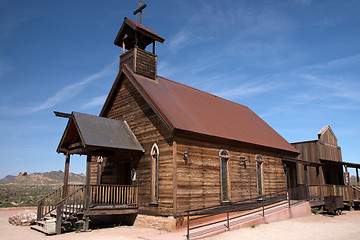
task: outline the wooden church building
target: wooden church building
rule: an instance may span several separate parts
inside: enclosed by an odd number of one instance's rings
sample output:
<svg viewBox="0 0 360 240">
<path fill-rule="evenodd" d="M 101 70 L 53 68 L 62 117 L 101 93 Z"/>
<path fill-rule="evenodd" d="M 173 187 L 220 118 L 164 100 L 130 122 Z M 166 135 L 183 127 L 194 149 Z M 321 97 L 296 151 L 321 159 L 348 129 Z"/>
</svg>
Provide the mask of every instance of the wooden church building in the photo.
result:
<svg viewBox="0 0 360 240">
<path fill-rule="evenodd" d="M 137 214 L 178 218 L 187 210 L 238 201 L 288 189 L 282 160 L 284 156 L 289 159 L 296 158 L 299 152 L 263 120 L 247 107 L 165 78 L 157 75 L 157 56 L 155 52 L 155 42 L 163 43 L 164 39 L 152 30 L 126 17 L 113 43 L 122 48 L 119 71 L 99 116 L 95 116 L 74 112 L 70 114 L 58 114 L 69 118 L 68 124 L 62 137 L 57 151 L 66 155 L 65 173 L 69 171 L 69 161 L 72 154 L 87 155 L 86 185 L 83 190 L 86 194 L 84 214 L 88 218 L 94 215 L 117 214 Z M 74 194 L 76 190 L 72 190 L 65 178 L 64 196 Z M 153 51 L 146 51 L 147 47 Z"/>
</svg>

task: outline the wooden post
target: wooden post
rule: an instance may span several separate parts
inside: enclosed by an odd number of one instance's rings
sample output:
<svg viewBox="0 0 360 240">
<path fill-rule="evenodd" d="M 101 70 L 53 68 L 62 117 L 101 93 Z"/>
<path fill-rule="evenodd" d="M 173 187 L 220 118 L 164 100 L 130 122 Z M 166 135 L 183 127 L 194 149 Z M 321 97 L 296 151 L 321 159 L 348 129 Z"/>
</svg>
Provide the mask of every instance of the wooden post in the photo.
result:
<svg viewBox="0 0 360 240">
<path fill-rule="evenodd" d="M 308 176 L 307 165 L 304 165 L 304 169 L 305 183 L 305 196 L 306 200 L 309 200 L 309 191 Z"/>
<path fill-rule="evenodd" d="M 62 218 L 62 209 L 63 205 L 61 204 L 59 204 L 56 208 L 56 234 L 61 234 Z"/>
<path fill-rule="evenodd" d="M 229 204 L 227 207 L 227 228 L 229 232 L 230 230 L 230 226 L 229 217 L 229 213 L 230 209 L 229 208 Z"/>
<path fill-rule="evenodd" d="M 356 173 L 357 185 L 359 185 L 359 177 L 358 168 L 356 168 Z"/>
<path fill-rule="evenodd" d="M 190 223 L 189 225 L 190 218 L 189 220 L 189 212 L 187 212 L 187 231 L 186 238 L 189 239 L 190 239 L 190 238 L 189 229 L 190 231 L 189 227 Z"/>
<path fill-rule="evenodd" d="M 41 221 L 41 220 L 43 216 L 43 207 L 44 203 L 42 199 L 40 202 L 39 200 L 37 211 L 37 221 Z"/>
<path fill-rule="evenodd" d="M 64 178 L 63 195 L 62 197 L 63 199 L 67 197 L 68 195 L 68 191 L 69 187 L 68 183 L 69 175 L 70 156 L 69 152 L 68 154 L 67 152 L 66 157 L 65 165 Z"/>
<path fill-rule="evenodd" d="M 323 200 L 322 195 L 321 185 L 320 180 L 320 170 L 318 166 L 316 167 L 317 179 L 317 180 L 319 188 L 320 200 L 321 202 Z"/>
<path fill-rule="evenodd" d="M 89 223 L 90 219 L 88 214 L 90 207 L 90 199 L 91 187 L 90 183 L 91 175 L 91 161 L 92 155 L 90 151 L 89 151 L 87 155 L 86 174 L 86 179 L 85 198 L 85 224 L 84 231 L 89 231 Z"/>
</svg>

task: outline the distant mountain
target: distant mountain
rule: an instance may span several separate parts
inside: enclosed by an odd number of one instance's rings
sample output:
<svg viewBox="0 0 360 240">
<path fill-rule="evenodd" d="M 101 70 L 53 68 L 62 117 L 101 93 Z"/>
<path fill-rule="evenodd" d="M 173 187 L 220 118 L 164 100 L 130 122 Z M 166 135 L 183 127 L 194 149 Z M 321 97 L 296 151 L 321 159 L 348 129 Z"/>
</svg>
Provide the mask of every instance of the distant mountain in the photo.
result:
<svg viewBox="0 0 360 240">
<path fill-rule="evenodd" d="M 63 184 L 64 177 L 64 173 L 60 170 L 59 171 L 55 171 L 40 173 L 35 173 L 29 174 L 26 172 L 20 172 L 18 176 L 15 176 L 9 175 L 2 179 L 0 179 L 0 183 L 13 184 L 20 184 L 35 185 L 58 184 Z M 81 174 L 69 173 L 69 183 L 76 184 L 84 184 L 85 182 L 85 175 Z"/>
<path fill-rule="evenodd" d="M 7 175 L 7 176 L 1 179 L 0 178 L 0 183 L 6 183 L 14 179 L 16 176 L 11 175 Z"/>
</svg>

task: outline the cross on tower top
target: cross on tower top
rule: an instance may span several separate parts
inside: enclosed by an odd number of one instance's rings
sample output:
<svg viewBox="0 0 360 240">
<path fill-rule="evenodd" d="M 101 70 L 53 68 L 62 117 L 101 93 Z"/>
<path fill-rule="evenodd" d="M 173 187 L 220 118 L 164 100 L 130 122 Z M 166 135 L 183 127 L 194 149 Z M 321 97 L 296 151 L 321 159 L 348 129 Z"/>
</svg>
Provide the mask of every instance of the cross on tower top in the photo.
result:
<svg viewBox="0 0 360 240">
<path fill-rule="evenodd" d="M 133 12 L 133 15 L 137 15 L 135 14 L 139 13 L 139 19 L 138 21 L 140 25 L 141 23 L 142 10 L 145 8 L 146 8 L 146 4 L 142 5 L 142 1 L 139 1 L 139 8 Z"/>
</svg>

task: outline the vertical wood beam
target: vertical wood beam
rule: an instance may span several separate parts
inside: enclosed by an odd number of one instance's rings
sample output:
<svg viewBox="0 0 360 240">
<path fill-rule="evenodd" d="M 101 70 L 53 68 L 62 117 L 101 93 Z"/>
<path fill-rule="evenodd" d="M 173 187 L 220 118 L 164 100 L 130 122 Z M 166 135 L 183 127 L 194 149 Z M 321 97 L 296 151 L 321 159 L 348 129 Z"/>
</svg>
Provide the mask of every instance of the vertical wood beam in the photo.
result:
<svg viewBox="0 0 360 240">
<path fill-rule="evenodd" d="M 308 175 L 308 168 L 305 164 L 304 166 L 304 170 L 305 182 L 305 191 L 306 199 L 310 198 L 309 197 L 309 190 Z"/>
<path fill-rule="evenodd" d="M 70 155 L 68 152 L 66 155 L 65 167 L 64 174 L 64 179 L 63 194 L 62 198 L 64 198 L 68 196 L 68 191 L 69 187 L 68 183 L 69 175 L 70 156 Z"/>
<path fill-rule="evenodd" d="M 155 41 L 153 41 L 153 54 L 155 54 Z"/>
<path fill-rule="evenodd" d="M 89 212 L 90 204 L 91 184 L 90 186 L 91 174 L 91 161 L 92 155 L 90 151 L 89 151 L 87 155 L 86 174 L 86 179 L 85 204 L 85 226 L 84 230 L 87 231 L 89 230 L 89 221 L 90 221 L 88 213 Z"/>
<path fill-rule="evenodd" d="M 316 168 L 317 180 L 319 188 L 320 199 L 322 202 L 322 193 L 320 179 L 320 170 L 318 166 Z"/>
<path fill-rule="evenodd" d="M 359 185 L 359 177 L 358 168 L 356 168 L 356 173 L 357 185 Z"/>
</svg>

